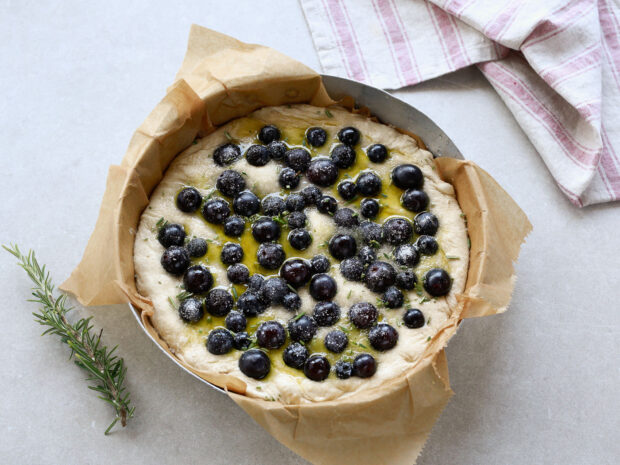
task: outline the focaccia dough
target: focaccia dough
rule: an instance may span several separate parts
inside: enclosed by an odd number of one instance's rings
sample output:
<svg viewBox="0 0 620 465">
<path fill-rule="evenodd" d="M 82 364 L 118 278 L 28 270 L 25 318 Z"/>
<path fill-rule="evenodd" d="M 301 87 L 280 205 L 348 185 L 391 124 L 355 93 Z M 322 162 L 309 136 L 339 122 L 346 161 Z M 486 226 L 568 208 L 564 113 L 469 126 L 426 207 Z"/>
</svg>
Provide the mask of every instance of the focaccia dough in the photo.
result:
<svg viewBox="0 0 620 465">
<path fill-rule="evenodd" d="M 142 215 L 135 241 L 134 256 L 137 289 L 154 305 L 153 325 L 179 358 L 199 370 L 235 375 L 247 384 L 247 395 L 290 403 L 313 402 L 343 398 L 364 390 L 379 386 L 387 380 L 398 377 L 419 359 L 429 341 L 448 319 L 456 305 L 455 295 L 463 291 L 468 269 L 469 254 L 466 224 L 451 185 L 442 181 L 436 172 L 431 152 L 420 149 L 414 139 L 388 126 L 338 108 L 327 110 L 307 105 L 265 107 L 246 117 L 234 120 L 194 144 L 177 156 L 152 194 L 149 205 Z M 249 165 L 243 156 L 232 165 L 223 167 L 214 164 L 213 152 L 219 146 L 232 139 L 244 149 L 255 141 L 258 130 L 268 123 L 280 128 L 283 140 L 291 146 L 302 145 L 305 129 L 318 125 L 328 132 L 328 142 L 313 153 L 328 155 L 339 129 L 346 126 L 356 127 L 361 133 L 361 140 L 357 147 L 357 162 L 350 170 L 340 170 L 340 181 L 346 176 L 355 177 L 356 171 L 367 168 L 374 170 L 382 179 L 387 198 L 382 198 L 382 215 L 399 214 L 411 219 L 416 214 L 401 208 L 395 186 L 390 186 L 390 172 L 395 166 L 406 163 L 416 164 L 422 171 L 426 180 L 423 188 L 430 198 L 429 209 L 439 218 L 440 226 L 436 236 L 441 250 L 434 256 L 423 256 L 415 270 L 420 282 L 425 271 L 434 267 L 444 268 L 454 280 L 451 290 L 447 297 L 433 298 L 423 291 L 405 291 L 406 305 L 398 309 L 379 308 L 382 317 L 399 331 L 399 341 L 394 348 L 386 352 L 367 350 L 370 346 L 361 333 L 342 355 L 369 352 L 378 360 L 378 370 L 373 377 L 365 379 L 353 377 L 343 381 L 332 374 L 323 382 L 315 382 L 305 377 L 302 371 L 289 368 L 282 361 L 282 350 L 270 351 L 271 373 L 264 380 L 254 380 L 243 375 L 237 366 L 241 351 L 234 350 L 221 357 L 207 352 L 205 342 L 210 328 L 222 326 L 224 318 L 206 316 L 197 324 L 187 324 L 178 317 L 176 296 L 181 292 L 182 279 L 165 272 L 159 262 L 164 249 L 157 239 L 157 224 L 161 219 L 184 226 L 188 237 L 200 237 L 209 240 L 209 254 L 191 263 L 205 263 L 213 274 L 216 286 L 232 287 L 226 278 L 226 266 L 219 261 L 219 248 L 226 242 L 239 242 L 225 237 L 199 213 L 184 213 L 175 206 L 176 195 L 183 186 L 195 186 L 205 197 L 213 191 L 217 177 L 224 169 L 233 169 L 245 174 L 247 187 L 260 197 L 283 191 L 278 182 L 278 173 L 283 164 L 272 160 L 262 168 Z M 325 244 L 337 229 L 330 217 L 310 208 L 306 212 L 313 241 L 309 249 L 294 255 L 309 258 L 317 254 L 327 255 L 332 265 L 329 273 L 337 280 L 338 292 L 334 300 L 342 309 L 342 324 L 348 323 L 347 311 L 354 302 L 367 301 L 376 305 L 379 295 L 366 288 L 363 283 L 346 281 L 339 272 L 339 262 L 330 256 Z M 428 323 L 420 329 L 409 329 L 401 323 L 405 308 L 420 308 Z M 249 319 L 249 327 L 267 319 L 277 319 L 285 326 L 293 315 L 281 307 L 270 307 L 259 318 Z M 374 143 L 382 143 L 388 148 L 390 155 L 384 163 L 369 163 L 364 149 Z M 302 301 L 301 312 L 311 315 L 316 302 L 309 296 L 307 285 L 298 291 Z M 327 332 L 338 327 L 339 323 L 331 328 L 320 328 L 310 348 L 326 353 L 321 341 Z M 346 204 L 335 192 L 336 183 L 332 188 L 322 189 L 335 197 L 341 207 Z M 246 251 L 245 263 L 252 266 L 257 259 Z M 393 248 L 384 244 L 377 254 L 389 254 Z M 303 176 L 297 192 L 310 184 Z M 281 243 L 286 243 L 287 230 L 283 229 Z M 360 199 L 345 206 L 356 209 Z M 330 353 L 330 360 L 338 360 L 341 356 Z M 267 276 L 276 272 L 262 272 Z"/>
</svg>

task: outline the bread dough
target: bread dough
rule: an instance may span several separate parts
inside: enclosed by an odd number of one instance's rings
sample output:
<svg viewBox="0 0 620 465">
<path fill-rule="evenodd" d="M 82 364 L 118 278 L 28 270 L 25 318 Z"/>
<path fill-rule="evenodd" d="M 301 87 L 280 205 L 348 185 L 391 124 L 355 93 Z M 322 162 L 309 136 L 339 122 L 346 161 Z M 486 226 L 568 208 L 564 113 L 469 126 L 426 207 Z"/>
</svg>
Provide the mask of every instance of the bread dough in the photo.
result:
<svg viewBox="0 0 620 465">
<path fill-rule="evenodd" d="M 154 308 L 153 325 L 177 357 L 198 370 L 215 373 L 225 373 L 238 377 L 248 385 L 246 395 L 289 403 L 317 402 L 347 397 L 363 390 L 374 388 L 400 375 L 419 359 L 430 340 L 448 319 L 456 305 L 455 295 L 462 292 L 467 275 L 469 256 L 466 222 L 457 202 L 452 185 L 442 181 L 435 170 L 432 154 L 419 148 L 416 140 L 388 126 L 339 108 L 324 109 L 307 105 L 264 107 L 246 117 L 231 121 L 206 137 L 196 141 L 173 161 L 155 190 L 141 218 L 135 241 L 134 258 L 137 288 L 140 293 L 151 300 Z M 333 372 L 322 383 L 305 378 L 303 371 L 287 367 L 282 360 L 282 352 L 290 340 L 281 349 L 268 351 L 272 362 L 270 374 L 263 380 L 251 379 L 239 371 L 238 362 L 241 352 L 234 349 L 226 355 L 217 356 L 208 352 L 205 343 L 210 329 L 224 326 L 224 317 L 205 315 L 199 323 L 187 324 L 178 317 L 176 296 L 182 292 L 182 278 L 167 273 L 159 263 L 164 247 L 157 241 L 157 224 L 162 220 L 183 225 L 188 238 L 199 237 L 209 240 L 207 256 L 191 261 L 205 264 L 214 276 L 215 286 L 232 287 L 226 276 L 226 266 L 219 261 L 220 248 L 227 242 L 240 242 L 223 235 L 221 227 L 206 223 L 200 212 L 184 213 L 175 206 L 176 194 L 185 186 L 195 186 L 204 197 L 214 195 L 216 178 L 227 168 L 243 173 L 247 188 L 261 198 L 270 193 L 285 193 L 278 183 L 278 174 L 284 163 L 272 160 L 263 167 L 250 166 L 243 156 L 231 165 L 222 167 L 213 162 L 213 152 L 219 146 L 232 140 L 243 150 L 257 142 L 258 131 L 266 124 L 276 125 L 281 131 L 283 140 L 290 146 L 306 146 L 314 155 L 327 155 L 337 142 L 337 133 L 342 127 L 353 126 L 361 132 L 360 143 L 356 145 L 357 161 L 352 167 L 339 172 L 339 180 L 332 187 L 321 189 L 337 199 L 340 207 L 346 206 L 358 210 L 360 198 L 347 204 L 336 192 L 337 183 L 348 176 L 354 179 L 359 170 L 371 169 L 382 178 L 384 197 L 378 197 L 383 206 L 376 222 L 381 223 L 389 216 L 398 215 L 412 219 L 415 214 L 401 207 L 399 198 L 403 191 L 390 184 L 390 174 L 393 167 L 407 163 L 417 165 L 424 174 L 424 189 L 430 200 L 428 209 L 438 217 L 440 226 L 436 236 L 440 249 L 434 256 L 422 256 L 419 264 L 414 268 L 420 285 L 426 270 L 436 267 L 445 269 L 453 279 L 451 291 L 446 297 L 432 298 L 419 286 L 414 291 L 405 291 L 405 305 L 397 309 L 378 308 L 381 321 L 389 323 L 399 331 L 399 341 L 393 349 L 383 352 L 373 351 L 367 339 L 367 332 L 353 329 L 347 318 L 347 311 L 354 302 L 366 301 L 376 305 L 380 294 L 373 293 L 361 282 L 347 281 L 339 272 L 339 261 L 329 255 L 326 244 L 337 229 L 331 218 L 312 207 L 305 210 L 308 220 L 307 228 L 313 237 L 312 245 L 303 252 L 293 250 L 286 239 L 288 231 L 283 227 L 280 242 L 287 253 L 287 259 L 322 254 L 330 258 L 331 268 L 328 272 L 338 283 L 338 292 L 333 300 L 341 307 L 341 321 L 332 327 L 320 327 L 313 341 L 307 345 L 311 352 L 325 353 L 331 362 L 360 353 L 371 353 L 377 360 L 378 368 L 374 377 L 363 379 L 354 377 L 344 380 L 338 379 Z M 325 333 L 340 327 L 348 329 L 349 345 L 343 354 L 331 354 L 322 346 Z M 294 315 L 282 307 L 268 307 L 265 313 L 247 320 L 249 334 L 262 321 L 276 319 L 285 326 Z M 257 246 L 250 233 L 250 225 L 246 223 L 246 230 L 241 240 L 245 253 L 243 262 L 254 271 L 257 267 L 255 251 Z M 314 126 L 324 127 L 328 135 L 328 142 L 317 150 L 303 141 L 306 129 Z M 406 308 L 419 308 L 424 314 L 427 323 L 420 329 L 408 329 L 401 321 Z M 389 149 L 389 157 L 382 163 L 371 163 L 367 157 L 364 148 L 379 142 Z M 303 303 L 299 312 L 311 315 L 316 301 L 310 296 L 307 285 L 298 290 Z M 394 263 L 390 256 L 394 246 L 382 245 L 378 252 L 379 259 Z M 303 175 L 296 192 L 311 184 Z M 266 276 L 278 274 L 263 269 L 257 271 Z M 238 295 L 246 286 L 234 285 Z"/>
</svg>

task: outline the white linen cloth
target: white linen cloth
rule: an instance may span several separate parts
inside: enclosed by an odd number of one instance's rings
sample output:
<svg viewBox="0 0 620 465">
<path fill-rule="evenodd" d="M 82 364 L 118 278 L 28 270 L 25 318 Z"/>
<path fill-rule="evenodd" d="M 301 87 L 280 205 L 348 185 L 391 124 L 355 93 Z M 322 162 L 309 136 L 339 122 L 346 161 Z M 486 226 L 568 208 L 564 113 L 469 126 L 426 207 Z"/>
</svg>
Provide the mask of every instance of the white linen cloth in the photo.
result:
<svg viewBox="0 0 620 465">
<path fill-rule="evenodd" d="M 620 199 L 620 0 L 346 0 L 300 0 L 324 72 L 357 80 L 380 88 L 395 89 L 415 84 L 475 63 L 497 91 L 540 154 L 560 188 L 572 203 L 580 207 Z"/>
</svg>

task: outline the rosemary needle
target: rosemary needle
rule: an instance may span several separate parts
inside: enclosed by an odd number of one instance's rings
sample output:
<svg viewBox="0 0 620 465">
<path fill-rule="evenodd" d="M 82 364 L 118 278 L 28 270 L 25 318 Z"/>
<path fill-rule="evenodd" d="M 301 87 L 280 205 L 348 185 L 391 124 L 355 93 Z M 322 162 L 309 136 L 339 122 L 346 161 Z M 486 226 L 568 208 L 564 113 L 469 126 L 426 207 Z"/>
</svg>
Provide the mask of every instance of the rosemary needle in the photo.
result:
<svg viewBox="0 0 620 465">
<path fill-rule="evenodd" d="M 69 346 L 76 365 L 88 372 L 89 389 L 99 392 L 99 398 L 113 406 L 115 410 L 115 418 L 105 431 L 106 436 L 119 420 L 124 428 L 128 419 L 133 417 L 135 408 L 130 406 L 130 396 L 123 384 L 126 372 L 123 359 L 114 355 L 116 348 L 109 349 L 101 343 L 102 330 L 97 334 L 90 323 L 91 317 L 80 319 L 71 325 L 65 315 L 74 308 L 66 305 L 67 295 L 61 293 L 58 297 L 54 297 L 54 287 L 44 265 L 40 266 L 32 249 L 25 257 L 16 245 L 9 247 L 3 245 L 2 247 L 17 258 L 21 267 L 25 270 L 34 284 L 32 291 L 34 298 L 28 300 L 40 304 L 40 313 L 33 312 L 34 320 L 41 325 L 49 327 L 42 334 L 55 334 L 60 336 L 62 342 Z"/>
</svg>

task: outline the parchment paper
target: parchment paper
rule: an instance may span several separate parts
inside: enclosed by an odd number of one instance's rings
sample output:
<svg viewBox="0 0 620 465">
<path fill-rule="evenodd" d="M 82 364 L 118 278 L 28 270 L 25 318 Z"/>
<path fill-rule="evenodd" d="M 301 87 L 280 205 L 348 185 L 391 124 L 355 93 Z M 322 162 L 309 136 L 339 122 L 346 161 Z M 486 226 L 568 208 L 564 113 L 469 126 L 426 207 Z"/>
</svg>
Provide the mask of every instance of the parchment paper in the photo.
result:
<svg viewBox="0 0 620 465">
<path fill-rule="evenodd" d="M 315 464 L 397 465 L 414 463 L 434 423 L 452 394 L 450 387 L 444 348 L 462 318 L 501 313 L 507 308 L 515 281 L 513 265 L 521 245 L 531 226 L 525 215 L 505 191 L 484 171 L 471 162 L 448 159 L 436 159 L 440 175 L 455 187 L 459 203 L 467 218 L 471 243 L 470 265 L 466 287 L 451 317 L 433 339 L 421 359 L 399 378 L 349 399 L 304 405 L 285 405 L 244 396 L 245 383 L 238 378 L 193 370 L 180 359 L 179 362 L 208 381 L 228 389 L 232 399 L 283 444 Z M 166 95 L 135 133 L 121 165 L 111 167 L 98 220 L 81 262 L 61 288 L 73 294 L 84 305 L 131 303 L 140 310 L 144 327 L 168 351 L 167 345 L 159 338 L 150 321 L 153 310 L 149 300 L 139 295 L 135 286 L 133 262 L 133 242 L 140 216 L 154 187 L 158 184 L 171 160 L 197 137 L 207 134 L 216 126 L 266 105 L 305 103 L 321 106 L 334 104 L 325 91 L 319 75 L 303 65 L 269 48 L 242 43 L 232 38 L 198 26 L 192 26 L 186 56 L 174 83 Z"/>
</svg>

